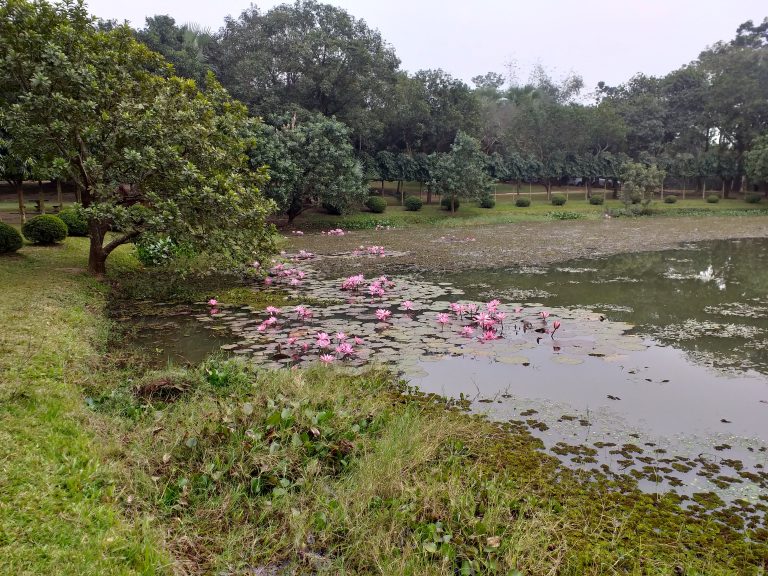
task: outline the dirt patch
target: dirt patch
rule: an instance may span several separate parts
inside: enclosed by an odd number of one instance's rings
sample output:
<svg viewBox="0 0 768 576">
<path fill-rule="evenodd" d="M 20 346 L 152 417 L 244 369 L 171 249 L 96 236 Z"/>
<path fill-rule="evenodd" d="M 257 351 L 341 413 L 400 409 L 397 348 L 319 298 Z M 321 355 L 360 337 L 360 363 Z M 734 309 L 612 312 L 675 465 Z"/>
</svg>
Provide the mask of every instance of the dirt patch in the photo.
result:
<svg viewBox="0 0 768 576">
<path fill-rule="evenodd" d="M 674 248 L 685 242 L 737 238 L 755 238 L 768 237 L 768 217 L 705 217 L 649 218 L 517 223 L 478 227 L 420 228 L 354 231 L 340 237 L 312 234 L 289 238 L 289 249 L 305 249 L 313 251 L 320 257 L 351 251 L 361 245 L 382 245 L 389 251 L 401 253 L 392 257 L 326 258 L 316 268 L 331 277 L 360 273 L 370 274 L 409 271 L 453 271 L 547 264 L 581 258 L 594 258 L 620 253 L 661 250 Z"/>
</svg>

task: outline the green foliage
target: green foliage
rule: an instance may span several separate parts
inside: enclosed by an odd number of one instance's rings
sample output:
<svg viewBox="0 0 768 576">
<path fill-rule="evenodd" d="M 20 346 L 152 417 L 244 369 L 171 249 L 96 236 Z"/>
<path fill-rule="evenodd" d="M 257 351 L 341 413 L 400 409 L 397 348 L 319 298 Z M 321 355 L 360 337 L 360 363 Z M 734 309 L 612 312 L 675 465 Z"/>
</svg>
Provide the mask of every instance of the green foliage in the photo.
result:
<svg viewBox="0 0 768 576">
<path fill-rule="evenodd" d="M 531 204 L 531 199 L 528 197 L 521 196 L 517 198 L 516 197 L 515 204 L 517 207 L 529 207 Z"/>
<path fill-rule="evenodd" d="M 88 223 L 84 213 L 80 207 L 76 207 L 63 210 L 58 213 L 58 216 L 67 226 L 69 236 L 82 237 L 88 236 Z"/>
<path fill-rule="evenodd" d="M 278 130 L 269 126 L 258 127 L 255 144 L 249 151 L 251 165 L 255 167 L 266 166 L 270 179 L 265 186 L 266 195 L 275 201 L 280 211 L 286 214 L 291 221 L 308 207 L 316 205 L 331 206 L 336 213 L 343 214 L 350 212 L 354 205 L 364 201 L 367 194 L 361 165 L 350 142 L 349 128 L 334 118 L 328 118 L 318 114 L 310 116 L 304 121 L 291 120 Z"/>
<path fill-rule="evenodd" d="M 152 235 L 145 235 L 135 243 L 136 255 L 138 260 L 145 266 L 155 266 L 166 265 L 181 258 L 191 258 L 196 254 L 190 244 L 179 244 L 168 236 L 163 237 L 159 237 Z"/>
<path fill-rule="evenodd" d="M 387 206 L 387 202 L 383 197 L 379 196 L 371 196 L 366 200 L 365 205 L 371 212 L 376 213 L 382 213 L 386 210 Z"/>
<path fill-rule="evenodd" d="M 0 254 L 15 252 L 21 248 L 23 244 L 22 236 L 17 229 L 7 224 L 0 222 Z"/>
<path fill-rule="evenodd" d="M 264 222 L 273 205 L 262 198 L 258 188 L 266 175 L 249 169 L 245 157 L 249 120 L 245 107 L 232 100 L 210 74 L 201 93 L 193 81 L 174 77 L 163 59 L 135 40 L 132 29 L 122 25 L 106 30 L 95 26 L 82 2 L 52 4 L 15 0 L 0 6 L 0 75 L 6 97 L 0 100 L 0 114 L 14 156 L 34 158 L 37 165 L 54 167 L 79 187 L 86 216 L 92 224 L 89 270 L 103 274 L 107 257 L 119 244 L 128 243 L 144 234 L 165 235 L 217 256 L 220 266 L 237 266 L 273 249 L 272 230 Z M 34 79 L 16 72 L 20 70 L 34 70 Z"/>
<path fill-rule="evenodd" d="M 677 202 L 678 200 L 677 196 L 672 194 L 665 195 L 664 202 L 668 204 L 673 204 Z"/>
<path fill-rule="evenodd" d="M 719 202 L 720 201 L 720 197 L 716 194 L 708 194 L 706 198 L 706 202 L 711 204 L 715 204 Z"/>
<path fill-rule="evenodd" d="M 407 196 L 404 201 L 404 207 L 406 211 L 419 211 L 423 206 L 423 201 L 419 197 L 415 196 Z"/>
<path fill-rule="evenodd" d="M 763 195 L 759 193 L 747 193 L 744 198 L 747 203 L 755 204 L 760 203 L 763 197 Z"/>
<path fill-rule="evenodd" d="M 554 211 L 548 213 L 547 216 L 552 219 L 557 220 L 575 220 L 584 218 L 584 214 L 578 212 L 570 211 Z"/>
<path fill-rule="evenodd" d="M 745 166 L 746 172 L 751 181 L 763 183 L 768 182 L 768 133 L 753 141 L 752 149 L 745 154 Z"/>
<path fill-rule="evenodd" d="M 589 203 L 592 205 L 603 205 L 604 203 L 604 199 L 602 196 L 594 195 L 589 198 Z"/>
<path fill-rule="evenodd" d="M 22 228 L 23 235 L 31 242 L 37 244 L 50 245 L 64 240 L 67 236 L 67 225 L 59 218 L 52 215 L 41 215 L 27 221 Z"/>
<path fill-rule="evenodd" d="M 452 211 L 450 210 L 457 211 L 460 206 L 460 202 L 458 198 L 453 198 L 448 196 L 442 198 L 440 204 L 442 209 L 445 210 Z"/>
<path fill-rule="evenodd" d="M 488 194 L 493 182 L 486 170 L 487 156 L 482 152 L 479 142 L 470 136 L 460 131 L 456 135 L 454 142 L 449 153 L 438 155 L 434 172 L 434 181 L 435 189 L 443 195 L 443 199 L 460 199 L 477 198 Z M 447 209 L 451 209 L 450 201 Z"/>
<path fill-rule="evenodd" d="M 621 194 L 621 198 L 626 207 L 636 203 L 642 204 L 642 208 L 647 208 L 652 201 L 654 192 L 660 188 L 663 182 L 665 175 L 665 171 L 658 168 L 655 164 L 647 165 L 641 163 L 631 162 L 627 162 L 622 169 L 622 178 L 624 182 Z M 637 198 L 637 203 L 633 200 Z"/>
<path fill-rule="evenodd" d="M 551 201 L 552 205 L 556 206 L 560 206 L 565 205 L 567 199 L 565 195 L 557 194 L 553 195 L 552 194 Z"/>
<path fill-rule="evenodd" d="M 480 198 L 479 205 L 482 208 L 491 209 L 495 207 L 496 203 L 495 199 L 490 195 L 485 195 Z"/>
</svg>

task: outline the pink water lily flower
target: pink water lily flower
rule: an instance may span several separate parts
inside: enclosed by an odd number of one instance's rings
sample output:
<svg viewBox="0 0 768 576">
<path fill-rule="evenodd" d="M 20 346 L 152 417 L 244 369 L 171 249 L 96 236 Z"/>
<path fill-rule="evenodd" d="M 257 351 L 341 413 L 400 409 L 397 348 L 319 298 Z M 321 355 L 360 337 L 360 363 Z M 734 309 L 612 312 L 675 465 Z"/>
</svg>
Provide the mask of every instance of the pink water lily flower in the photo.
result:
<svg viewBox="0 0 768 576">
<path fill-rule="evenodd" d="M 277 323 L 277 318 L 273 316 L 271 316 L 266 319 L 262 322 L 267 326 L 272 326 Z"/>
<path fill-rule="evenodd" d="M 266 277 L 264 280 L 264 284 L 268 286 L 273 284 L 273 279 L 270 277 Z"/>
<path fill-rule="evenodd" d="M 211 298 L 207 303 L 208 305 L 213 307 L 217 306 L 218 302 L 215 298 Z"/>
<path fill-rule="evenodd" d="M 450 318 L 449 314 L 445 313 L 438 313 L 437 316 L 437 322 L 441 325 L 441 329 L 446 324 L 450 323 Z"/>
<path fill-rule="evenodd" d="M 502 312 L 496 312 L 494 316 L 494 317 L 498 322 L 503 324 L 503 322 L 506 317 L 506 313 Z"/>
<path fill-rule="evenodd" d="M 319 357 L 319 358 L 321 362 L 327 365 L 335 361 L 335 357 L 333 355 L 329 354 L 324 354 Z"/>
<path fill-rule="evenodd" d="M 540 317 L 545 320 L 550 316 L 550 313 L 547 311 L 541 311 L 539 314 Z"/>
<path fill-rule="evenodd" d="M 459 303 L 450 303 L 450 307 L 452 311 L 455 315 L 459 317 L 462 316 L 465 311 L 465 306 Z"/>
<path fill-rule="evenodd" d="M 482 328 L 488 328 L 492 326 L 495 322 L 491 315 L 485 312 L 479 312 L 474 318 L 475 322 Z"/>
<path fill-rule="evenodd" d="M 407 300 L 406 300 L 401 305 L 404 310 L 408 311 L 412 311 L 413 309 L 413 305 L 414 305 L 413 301 Z"/>
<path fill-rule="evenodd" d="M 337 332 L 335 336 L 336 336 L 336 339 L 340 342 L 344 342 L 348 337 L 345 333 L 341 332 Z"/>
<path fill-rule="evenodd" d="M 488 341 L 495 340 L 499 337 L 498 336 L 495 331 L 491 330 L 488 330 L 484 331 L 481 337 L 481 341 Z"/>
<path fill-rule="evenodd" d="M 391 316 L 391 312 L 389 310 L 381 309 L 377 309 L 375 313 L 376 316 L 378 320 L 382 322 L 386 322 L 389 318 Z"/>
<path fill-rule="evenodd" d="M 274 316 L 281 313 L 283 311 L 279 308 L 271 305 L 267 306 L 265 310 L 270 316 Z"/>
<path fill-rule="evenodd" d="M 345 356 L 349 356 L 354 354 L 354 350 L 352 346 L 348 343 L 344 342 L 344 343 L 338 345 L 335 350 L 337 354 L 343 357 Z"/>
<path fill-rule="evenodd" d="M 287 342 L 288 346 L 292 346 L 296 343 L 297 339 L 296 337 L 289 337 L 287 340 Z"/>
<path fill-rule="evenodd" d="M 355 336 L 353 340 L 355 345 L 359 346 L 363 344 L 364 344 L 364 340 L 356 336 Z"/>
<path fill-rule="evenodd" d="M 472 337 L 474 333 L 474 329 L 470 326 L 465 326 L 461 329 L 460 334 L 465 337 Z"/>
<path fill-rule="evenodd" d="M 494 299 L 487 303 L 486 306 L 487 310 L 492 313 L 496 312 L 497 309 L 501 302 L 497 299 Z"/>
<path fill-rule="evenodd" d="M 523 309 L 522 307 L 517 307 L 515 308 L 514 309 L 514 313 L 519 316 L 521 313 Z"/>
</svg>

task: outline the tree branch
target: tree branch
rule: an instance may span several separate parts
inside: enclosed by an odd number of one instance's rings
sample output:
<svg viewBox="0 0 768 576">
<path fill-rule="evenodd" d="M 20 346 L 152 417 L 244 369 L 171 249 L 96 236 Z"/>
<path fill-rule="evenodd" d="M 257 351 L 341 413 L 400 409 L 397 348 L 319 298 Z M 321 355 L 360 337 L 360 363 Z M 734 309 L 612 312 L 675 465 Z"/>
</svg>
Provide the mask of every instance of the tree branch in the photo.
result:
<svg viewBox="0 0 768 576">
<path fill-rule="evenodd" d="M 121 237 L 115 239 L 105 246 L 103 250 L 105 254 L 108 254 L 119 246 L 128 242 L 139 236 L 140 232 L 135 230 L 128 233 Z"/>
</svg>

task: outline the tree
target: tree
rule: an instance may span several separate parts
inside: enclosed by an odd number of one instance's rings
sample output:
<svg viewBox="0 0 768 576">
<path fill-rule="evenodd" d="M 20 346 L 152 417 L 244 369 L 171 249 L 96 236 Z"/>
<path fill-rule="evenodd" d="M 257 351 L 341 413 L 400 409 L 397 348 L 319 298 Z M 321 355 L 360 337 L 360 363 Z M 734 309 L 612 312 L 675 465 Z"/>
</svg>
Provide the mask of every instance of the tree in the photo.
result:
<svg viewBox="0 0 768 576">
<path fill-rule="evenodd" d="M 751 150 L 746 155 L 746 171 L 748 176 L 752 182 L 757 183 L 764 184 L 768 183 L 768 133 L 755 140 Z M 768 198 L 768 188 L 766 188 L 766 195 Z"/>
<path fill-rule="evenodd" d="M 147 17 L 145 28 L 136 32 L 137 39 L 147 45 L 150 49 L 159 53 L 174 66 L 176 73 L 180 76 L 193 79 L 200 83 L 203 82 L 209 70 L 208 61 L 215 39 L 209 31 L 194 25 L 188 24 L 177 26 L 174 19 L 167 15 L 158 15 L 153 17 Z"/>
<path fill-rule="evenodd" d="M 653 199 L 653 195 L 662 185 L 666 173 L 654 164 L 650 165 L 634 162 L 629 162 L 624 165 L 622 172 L 623 185 L 621 198 L 627 208 L 632 202 L 634 197 L 639 197 L 643 208 L 647 208 Z"/>
<path fill-rule="evenodd" d="M 117 247 L 148 234 L 161 234 L 217 255 L 222 263 L 240 263 L 272 248 L 272 235 L 264 220 L 272 206 L 257 190 L 264 174 L 248 170 L 245 135 L 250 123 L 243 105 L 235 103 L 209 75 L 205 92 L 199 91 L 193 81 L 167 75 L 170 69 L 161 57 L 136 41 L 127 25 L 108 31 L 99 30 L 81 2 L 64 2 L 52 5 L 42 1 L 10 0 L 0 8 L 0 75 L 5 86 L 3 94 L 13 90 L 15 97 L 0 104 L 0 122 L 7 133 L 11 152 L 18 157 L 30 157 L 67 174 L 80 190 L 84 210 L 88 220 L 90 243 L 89 272 L 104 274 L 108 255 Z"/>
<path fill-rule="evenodd" d="M 289 223 L 310 206 L 323 205 L 329 206 L 342 213 L 349 211 L 354 204 L 363 201 L 367 194 L 363 172 L 349 139 L 349 128 L 335 119 L 316 114 L 303 121 L 292 120 L 278 129 L 266 128 L 272 143 L 254 147 L 250 153 L 252 166 L 265 166 L 275 184 L 266 184 L 266 194 L 277 203 L 280 211 L 287 215 Z M 273 137 L 279 141 L 272 142 Z"/>
<path fill-rule="evenodd" d="M 449 153 L 443 154 L 438 157 L 434 172 L 434 182 L 437 190 L 446 198 L 450 198 L 451 206 L 451 212 L 455 213 L 455 204 L 457 199 L 478 198 L 490 191 L 493 181 L 487 171 L 488 157 L 482 152 L 479 142 L 467 134 L 459 131 Z"/>
<path fill-rule="evenodd" d="M 310 0 L 299 0 L 292 4 L 282 4 L 263 14 L 254 6 L 244 11 L 238 19 L 228 18 L 218 37 L 218 43 L 211 57 L 211 63 L 222 83 L 234 96 L 247 104 L 252 112 L 268 119 L 299 108 L 329 116 L 335 116 L 353 129 L 354 141 L 370 130 L 369 124 L 375 121 L 374 112 L 384 107 L 387 95 L 394 84 L 399 61 L 391 47 L 382 39 L 380 33 L 340 8 Z"/>
</svg>

